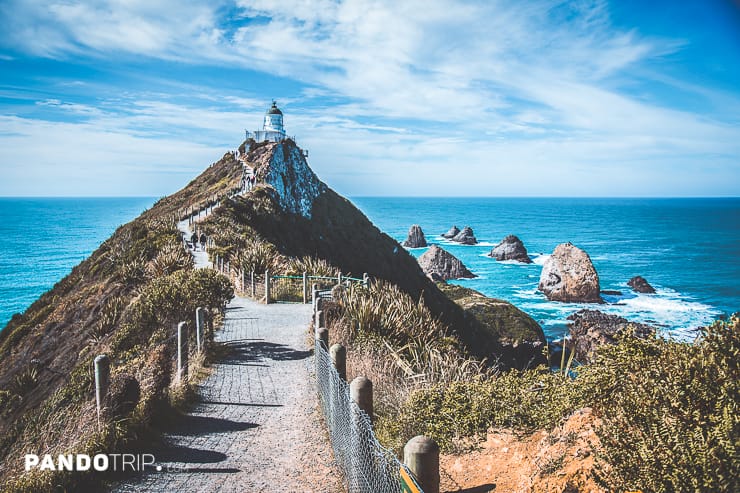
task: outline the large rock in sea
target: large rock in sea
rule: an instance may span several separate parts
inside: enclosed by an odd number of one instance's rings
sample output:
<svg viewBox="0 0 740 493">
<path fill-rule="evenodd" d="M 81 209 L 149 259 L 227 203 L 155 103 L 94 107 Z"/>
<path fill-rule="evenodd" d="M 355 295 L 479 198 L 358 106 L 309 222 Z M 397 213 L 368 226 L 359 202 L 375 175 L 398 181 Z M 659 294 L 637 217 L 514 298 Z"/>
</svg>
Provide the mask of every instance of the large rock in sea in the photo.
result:
<svg viewBox="0 0 740 493">
<path fill-rule="evenodd" d="M 451 239 L 455 237 L 456 235 L 460 233 L 460 232 L 459 228 L 455 225 L 453 225 L 448 232 L 441 235 L 443 237 L 447 239 Z"/>
<path fill-rule="evenodd" d="M 451 240 L 462 244 L 471 245 L 477 244 L 477 240 L 474 235 L 473 230 L 469 226 L 465 226 L 459 233 L 452 238 Z"/>
<path fill-rule="evenodd" d="M 490 255 L 498 261 L 513 260 L 525 263 L 532 263 L 532 262 L 522 241 L 516 235 L 508 235 L 497 245 L 491 250 Z"/>
<path fill-rule="evenodd" d="M 403 243 L 403 247 L 413 248 L 426 247 L 427 243 L 423 232 L 420 226 L 415 224 L 411 226 L 410 230 L 409 230 L 407 239 Z"/>
<path fill-rule="evenodd" d="M 544 263 L 539 282 L 538 289 L 544 293 L 549 300 L 565 302 L 589 302 L 598 303 L 602 302 L 600 295 L 599 277 L 587 253 L 569 242 L 558 245 L 551 256 Z"/>
<path fill-rule="evenodd" d="M 479 354 L 488 358 L 489 363 L 503 369 L 515 368 L 520 369 L 531 368 L 547 362 L 544 352 L 546 341 L 542 328 L 533 318 L 507 301 L 487 297 L 475 290 L 451 284 L 438 285 L 446 295 L 463 309 L 467 321 L 466 336 L 466 343 Z"/>
<path fill-rule="evenodd" d="M 627 284 L 636 292 L 641 293 L 656 293 L 655 289 L 641 276 L 635 276 L 629 280 Z"/>
<path fill-rule="evenodd" d="M 431 245 L 431 247 L 423 254 L 418 259 L 419 264 L 424 272 L 434 281 L 445 281 L 449 279 L 468 278 L 472 278 L 476 277 L 473 273 L 469 271 L 461 261 L 451 254 L 435 245 Z"/>
<path fill-rule="evenodd" d="M 598 348 L 606 344 L 615 344 L 619 335 L 626 333 L 631 333 L 636 337 L 643 338 L 652 337 L 655 333 L 655 328 L 646 324 L 631 322 L 620 316 L 607 314 L 596 310 L 581 310 L 569 316 L 571 341 L 574 345 L 575 359 L 581 363 L 589 363 L 593 361 Z"/>
</svg>

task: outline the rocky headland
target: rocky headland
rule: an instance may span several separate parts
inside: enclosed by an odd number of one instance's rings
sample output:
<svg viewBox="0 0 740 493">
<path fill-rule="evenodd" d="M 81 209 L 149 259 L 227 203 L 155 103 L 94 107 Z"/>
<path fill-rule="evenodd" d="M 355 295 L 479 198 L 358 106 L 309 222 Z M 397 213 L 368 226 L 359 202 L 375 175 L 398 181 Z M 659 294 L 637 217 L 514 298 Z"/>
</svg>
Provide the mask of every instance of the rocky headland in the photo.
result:
<svg viewBox="0 0 740 493">
<path fill-rule="evenodd" d="M 588 254 L 579 248 L 568 242 L 558 245 L 551 256 L 544 263 L 539 281 L 538 288 L 550 301 L 598 303 L 603 302 L 600 293 L 599 277 Z"/>
<path fill-rule="evenodd" d="M 572 345 L 572 349 L 575 353 L 575 359 L 581 363 L 591 363 L 600 347 L 607 344 L 615 344 L 620 336 L 627 334 L 641 338 L 652 337 L 656 331 L 655 327 L 637 322 L 631 322 L 620 316 L 608 314 L 595 310 L 581 310 L 568 317 L 570 329 L 570 334 Z"/>
<path fill-rule="evenodd" d="M 533 263 L 522 241 L 516 235 L 508 235 L 497 245 L 490 252 L 489 256 L 499 261 L 513 260 L 523 263 Z"/>
<path fill-rule="evenodd" d="M 444 281 L 452 279 L 468 278 L 472 278 L 476 277 L 458 258 L 436 245 L 432 245 L 424 254 L 422 254 L 418 259 L 419 264 L 427 276 L 434 281 Z"/>
<path fill-rule="evenodd" d="M 409 248 L 418 248 L 427 246 L 427 242 L 424 235 L 422 228 L 418 225 L 415 224 L 410 227 L 407 237 L 407 239 L 403 242 L 403 246 Z"/>
</svg>

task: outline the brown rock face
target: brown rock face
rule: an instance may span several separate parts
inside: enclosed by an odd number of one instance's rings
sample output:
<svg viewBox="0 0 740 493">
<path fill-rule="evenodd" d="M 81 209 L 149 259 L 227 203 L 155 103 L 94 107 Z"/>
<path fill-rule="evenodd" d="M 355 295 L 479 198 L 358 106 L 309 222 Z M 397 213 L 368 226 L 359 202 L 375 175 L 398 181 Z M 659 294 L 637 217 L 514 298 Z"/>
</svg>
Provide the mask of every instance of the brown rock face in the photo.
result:
<svg viewBox="0 0 740 493">
<path fill-rule="evenodd" d="M 468 245 L 472 245 L 477 244 L 477 240 L 474 235 L 472 228 L 466 225 L 458 234 L 454 236 L 451 240 L 456 242 Z"/>
<path fill-rule="evenodd" d="M 461 261 L 449 253 L 435 245 L 431 245 L 431 247 L 422 255 L 418 259 L 419 264 L 424 272 L 433 280 L 438 281 L 445 281 L 449 279 L 468 278 L 472 278 L 476 277 L 473 273 L 468 270 Z"/>
<path fill-rule="evenodd" d="M 655 289 L 641 276 L 635 276 L 629 280 L 627 284 L 636 292 L 641 293 L 655 293 Z"/>
<path fill-rule="evenodd" d="M 570 321 L 570 330 L 571 340 L 574 344 L 575 358 L 581 363 L 591 363 L 598 348 L 606 344 L 615 344 L 617 336 L 629 330 L 633 330 L 633 336 L 641 338 L 651 337 L 655 332 L 655 328 L 642 323 L 630 322 L 622 317 L 607 314 L 594 310 L 581 310 L 568 317 Z"/>
<path fill-rule="evenodd" d="M 497 261 L 512 260 L 518 261 L 524 263 L 532 263 L 532 262 L 522 241 L 516 235 L 507 235 L 500 243 L 494 247 L 490 253 L 490 256 L 496 259 Z"/>
<path fill-rule="evenodd" d="M 427 243 L 423 231 L 419 225 L 412 225 L 409 231 L 407 239 L 403 243 L 403 247 L 413 248 L 426 247 Z"/>
<path fill-rule="evenodd" d="M 600 295 L 599 277 L 587 253 L 570 243 L 564 243 L 557 246 L 549 259 L 544 263 L 539 282 L 538 289 L 544 293 L 549 300 L 567 302 L 589 302 L 598 303 L 602 302 Z"/>
</svg>

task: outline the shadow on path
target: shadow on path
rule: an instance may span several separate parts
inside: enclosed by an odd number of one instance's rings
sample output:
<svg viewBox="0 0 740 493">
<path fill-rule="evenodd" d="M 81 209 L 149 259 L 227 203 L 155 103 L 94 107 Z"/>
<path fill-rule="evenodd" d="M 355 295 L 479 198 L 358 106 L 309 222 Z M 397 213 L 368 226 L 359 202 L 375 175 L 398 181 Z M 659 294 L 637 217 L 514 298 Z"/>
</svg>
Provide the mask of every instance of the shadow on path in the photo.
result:
<svg viewBox="0 0 740 493">
<path fill-rule="evenodd" d="M 239 342 L 228 345 L 230 352 L 222 363 L 241 364 L 259 362 L 267 359 L 276 361 L 301 360 L 308 358 L 312 353 L 312 351 L 301 351 L 282 344 L 260 341 L 253 342 Z"/>
<path fill-rule="evenodd" d="M 196 415 L 183 415 L 175 417 L 170 424 L 164 429 L 170 433 L 182 436 L 192 436 L 248 430 L 257 427 L 257 424 L 246 422 L 241 422 L 212 417 Z"/>
<path fill-rule="evenodd" d="M 194 463 L 215 463 L 223 461 L 227 458 L 226 454 L 219 452 L 208 450 L 200 449 L 171 445 L 163 445 L 162 448 L 157 449 L 154 454 L 158 463 L 167 462 Z"/>
</svg>

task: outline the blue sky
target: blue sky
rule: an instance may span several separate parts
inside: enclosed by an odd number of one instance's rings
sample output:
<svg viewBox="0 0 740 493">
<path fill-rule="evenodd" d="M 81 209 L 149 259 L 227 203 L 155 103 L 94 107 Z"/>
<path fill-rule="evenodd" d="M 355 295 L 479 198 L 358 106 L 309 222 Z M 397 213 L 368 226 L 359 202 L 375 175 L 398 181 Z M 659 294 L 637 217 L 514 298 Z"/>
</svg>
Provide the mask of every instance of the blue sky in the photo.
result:
<svg viewBox="0 0 740 493">
<path fill-rule="evenodd" d="M 731 0 L 639 1 L 505 1 L 355 0 L 275 1 L 105 0 L 88 2 L 5 0 L 0 1 L 0 195 L 159 196 L 176 191 L 209 164 L 242 141 L 244 129 L 258 129 L 272 97 L 284 109 L 286 130 L 309 152 L 310 164 L 323 180 L 345 195 L 515 196 L 737 196 L 740 183 L 740 6 Z"/>
</svg>

